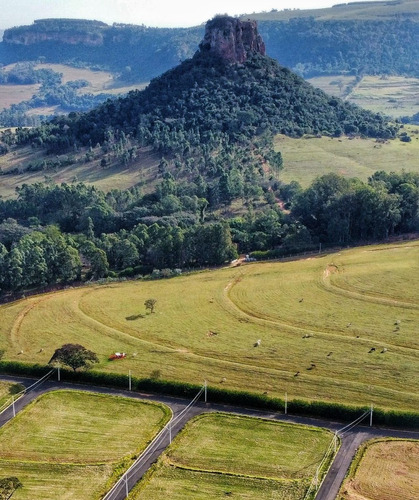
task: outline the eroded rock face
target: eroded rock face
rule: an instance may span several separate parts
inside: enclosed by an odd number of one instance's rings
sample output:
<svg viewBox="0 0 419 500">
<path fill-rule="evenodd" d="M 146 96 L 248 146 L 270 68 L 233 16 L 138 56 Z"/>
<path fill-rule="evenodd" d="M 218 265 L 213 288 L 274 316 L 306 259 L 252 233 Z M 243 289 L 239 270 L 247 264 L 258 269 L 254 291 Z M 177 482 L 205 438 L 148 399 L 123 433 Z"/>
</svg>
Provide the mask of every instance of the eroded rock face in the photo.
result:
<svg viewBox="0 0 419 500">
<path fill-rule="evenodd" d="M 220 57 L 228 63 L 243 63 L 251 56 L 258 53 L 264 55 L 266 51 L 264 42 L 258 32 L 256 21 L 242 21 L 236 18 L 222 16 L 208 21 L 204 38 L 200 45 L 200 52 L 208 52 Z"/>
</svg>

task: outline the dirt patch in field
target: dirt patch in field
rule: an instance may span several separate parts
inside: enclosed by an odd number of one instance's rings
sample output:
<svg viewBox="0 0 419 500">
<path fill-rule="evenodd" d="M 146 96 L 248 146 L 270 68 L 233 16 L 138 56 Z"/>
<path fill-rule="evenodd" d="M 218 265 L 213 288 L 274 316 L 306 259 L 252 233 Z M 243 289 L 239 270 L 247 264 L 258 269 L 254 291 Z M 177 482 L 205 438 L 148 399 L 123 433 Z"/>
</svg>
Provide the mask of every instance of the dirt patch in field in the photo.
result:
<svg viewBox="0 0 419 500">
<path fill-rule="evenodd" d="M 324 272 L 324 277 L 326 278 L 330 276 L 332 274 L 334 274 L 338 272 L 338 267 L 335 265 L 332 264 L 327 266 Z"/>
</svg>

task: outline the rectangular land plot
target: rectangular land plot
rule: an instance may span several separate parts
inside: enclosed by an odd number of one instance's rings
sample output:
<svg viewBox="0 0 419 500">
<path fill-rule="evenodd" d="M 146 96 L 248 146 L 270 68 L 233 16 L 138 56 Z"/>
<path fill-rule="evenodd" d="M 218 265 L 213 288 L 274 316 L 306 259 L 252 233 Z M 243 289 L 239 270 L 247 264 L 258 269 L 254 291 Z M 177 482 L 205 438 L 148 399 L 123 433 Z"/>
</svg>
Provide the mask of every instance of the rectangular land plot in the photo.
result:
<svg viewBox="0 0 419 500">
<path fill-rule="evenodd" d="M 156 472 L 139 485 L 132 499 L 146 498 L 152 500 L 166 496 L 177 499 L 222 498 L 227 495 L 239 494 L 241 498 L 270 498 L 295 500 L 302 498 L 332 439 L 332 434 L 327 430 L 248 417 L 222 414 L 205 414 L 192 420 L 176 439 L 158 464 Z"/>
<path fill-rule="evenodd" d="M 120 397 L 74 391 L 56 391 L 41 396 L 0 429 L 0 469 L 3 474 L 17 476 L 23 485 L 13 496 L 17 499 L 81 499 L 99 499 L 114 481 L 117 473 L 126 468 L 163 426 L 169 418 L 169 410 L 162 405 Z"/>
<path fill-rule="evenodd" d="M 356 468 L 345 481 L 341 489 L 338 500 L 416 500 L 419 496 L 419 441 L 397 440 L 385 440 L 371 443 L 360 451 L 362 458 L 355 457 Z"/>
</svg>

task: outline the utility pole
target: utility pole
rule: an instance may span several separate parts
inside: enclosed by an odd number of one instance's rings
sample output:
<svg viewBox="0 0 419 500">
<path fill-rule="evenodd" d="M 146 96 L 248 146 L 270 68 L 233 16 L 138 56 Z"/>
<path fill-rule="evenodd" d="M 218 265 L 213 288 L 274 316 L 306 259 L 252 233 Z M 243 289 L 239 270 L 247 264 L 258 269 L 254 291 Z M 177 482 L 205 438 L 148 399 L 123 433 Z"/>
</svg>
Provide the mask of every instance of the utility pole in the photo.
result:
<svg viewBox="0 0 419 500">
<path fill-rule="evenodd" d="M 372 427 L 373 411 L 373 404 L 371 404 L 370 415 L 370 427 Z"/>
<path fill-rule="evenodd" d="M 207 382 L 205 379 L 204 384 L 204 402 L 207 403 Z"/>
<path fill-rule="evenodd" d="M 285 394 L 285 415 L 287 415 L 287 391 Z"/>
<path fill-rule="evenodd" d="M 129 391 L 133 390 L 132 389 L 132 385 L 131 374 L 131 370 L 129 370 Z"/>
<path fill-rule="evenodd" d="M 16 415 L 14 400 L 14 395 L 12 395 L 12 403 L 13 413 L 13 417 L 17 416 Z"/>
<path fill-rule="evenodd" d="M 59 381 L 61 380 L 60 375 L 60 366 L 58 363 L 57 370 L 57 380 Z"/>
</svg>

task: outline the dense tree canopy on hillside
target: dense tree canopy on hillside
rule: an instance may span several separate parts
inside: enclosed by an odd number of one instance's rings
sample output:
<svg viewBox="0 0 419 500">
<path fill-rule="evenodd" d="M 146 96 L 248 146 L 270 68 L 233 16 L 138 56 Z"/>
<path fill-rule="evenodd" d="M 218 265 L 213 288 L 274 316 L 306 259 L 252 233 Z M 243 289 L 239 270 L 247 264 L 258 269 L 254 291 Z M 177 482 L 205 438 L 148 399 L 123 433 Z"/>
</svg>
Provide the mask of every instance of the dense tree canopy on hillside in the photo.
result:
<svg viewBox="0 0 419 500">
<path fill-rule="evenodd" d="M 162 204 L 161 194 L 143 196 L 137 189 L 126 192 L 115 190 L 106 195 L 94 188 L 88 188 L 82 184 L 71 186 L 48 186 L 40 184 L 22 187 L 16 200 L 0 201 L 0 290 L 18 290 L 109 276 L 152 275 L 156 277 L 166 277 L 176 274 L 178 268 L 214 265 L 220 265 L 235 258 L 238 253 L 274 250 L 273 255 L 287 254 L 315 248 L 320 242 L 326 245 L 343 245 L 372 240 L 377 241 L 385 239 L 390 235 L 419 230 L 419 175 L 410 173 L 392 174 L 377 172 L 365 183 L 331 174 L 318 178 L 305 190 L 292 185 L 277 183 L 265 192 L 266 208 L 258 212 L 253 211 L 251 202 L 246 213 L 226 221 L 209 214 L 206 222 L 202 211 L 204 200 L 183 195 L 180 189 L 175 189 L 171 195 L 172 206 Z M 279 209 L 276 199 L 287 196 L 292 208 L 288 215 Z"/>
</svg>

